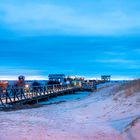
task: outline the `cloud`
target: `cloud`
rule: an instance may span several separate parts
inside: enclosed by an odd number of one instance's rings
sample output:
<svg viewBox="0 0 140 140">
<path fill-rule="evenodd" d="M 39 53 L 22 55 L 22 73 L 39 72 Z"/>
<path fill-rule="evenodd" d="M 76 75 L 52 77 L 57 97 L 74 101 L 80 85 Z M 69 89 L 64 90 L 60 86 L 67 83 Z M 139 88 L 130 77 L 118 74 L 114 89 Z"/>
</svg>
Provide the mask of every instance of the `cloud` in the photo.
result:
<svg viewBox="0 0 140 140">
<path fill-rule="evenodd" d="M 103 73 L 111 73 L 115 75 L 120 74 L 132 74 L 139 73 L 139 52 L 138 48 L 140 43 L 139 39 L 140 33 L 140 19 L 138 18 L 140 13 L 140 2 L 136 0 L 125 0 L 121 1 L 109 0 L 86 0 L 88 1 L 76 0 L 67 1 L 61 0 L 60 1 L 54 0 L 26 0 L 22 1 L 16 0 L 0 0 L 0 47 L 1 45 L 0 54 L 0 65 L 1 63 L 0 71 L 1 75 L 13 75 L 17 77 L 20 73 L 26 76 L 34 76 L 38 78 L 39 75 L 47 75 L 50 73 L 61 73 L 85 75 L 95 75 Z"/>
<path fill-rule="evenodd" d="M 44 76 L 36 75 L 32 76 L 27 76 L 26 75 L 25 80 L 48 80 L 48 77 Z M 5 75 L 0 75 L 0 80 L 17 80 L 18 78 L 18 76 L 16 75 L 7 75 L 3 76 Z"/>
<path fill-rule="evenodd" d="M 119 52 L 109 51 L 105 51 L 104 54 L 114 56 L 122 56 L 127 54 L 124 52 Z"/>
<path fill-rule="evenodd" d="M 29 68 L 18 66 L 14 67 L 6 66 L 0 66 L 0 74 L 3 75 L 17 75 L 15 76 L 24 75 L 32 75 L 32 76 L 41 74 L 41 70 L 37 70 Z"/>
<path fill-rule="evenodd" d="M 134 60 L 120 59 L 102 59 L 104 60 L 100 59 L 99 60 L 95 60 L 96 62 L 103 63 L 135 63 L 135 61 Z"/>
<path fill-rule="evenodd" d="M 24 75 L 27 81 L 28 80 L 44 80 L 48 79 L 48 76 L 45 76 L 42 74 L 43 70 L 38 70 L 29 68 L 21 67 L 22 66 L 18 67 L 14 67 L 4 66 L 0 66 L 0 80 L 17 80 L 19 75 Z"/>
<path fill-rule="evenodd" d="M 1 23 L 5 28 L 23 35 L 48 35 L 52 34 L 52 35 L 56 34 L 87 35 L 105 35 L 126 34 L 129 32 L 137 32 L 140 27 L 140 20 L 138 17 L 140 12 L 137 8 L 137 11 L 131 9 L 132 5 L 134 9 L 138 6 L 133 4 L 134 3 L 129 1 L 119 2 L 113 2 L 109 0 L 103 1 L 102 0 L 99 2 L 96 1 L 92 2 L 75 2 L 74 1 L 75 5 L 81 4 L 78 7 L 73 5 L 70 6 L 64 2 L 61 1 L 61 4 L 55 4 L 55 2 L 45 1 L 41 2 L 37 1 L 26 1 L 23 3 L 19 3 L 18 1 L 10 2 L 3 2 L 5 1 L 0 2 L 0 11 Z M 122 4 L 126 6 L 122 7 Z M 127 3 L 128 7 L 125 4 Z"/>
<path fill-rule="evenodd" d="M 135 50 L 134 48 L 133 53 L 138 54 L 140 54 L 140 49 L 138 48 L 136 49 Z"/>
<path fill-rule="evenodd" d="M 111 68 L 115 69 L 115 67 L 118 67 L 120 69 L 126 69 L 129 70 L 127 69 L 131 70 L 129 69 L 133 70 L 137 70 L 140 69 L 140 65 L 138 64 L 140 64 L 140 60 L 134 60 L 136 59 L 131 60 L 127 59 L 97 59 L 99 60 L 95 60 L 95 62 L 103 64 L 107 64 L 105 65 Z"/>
</svg>

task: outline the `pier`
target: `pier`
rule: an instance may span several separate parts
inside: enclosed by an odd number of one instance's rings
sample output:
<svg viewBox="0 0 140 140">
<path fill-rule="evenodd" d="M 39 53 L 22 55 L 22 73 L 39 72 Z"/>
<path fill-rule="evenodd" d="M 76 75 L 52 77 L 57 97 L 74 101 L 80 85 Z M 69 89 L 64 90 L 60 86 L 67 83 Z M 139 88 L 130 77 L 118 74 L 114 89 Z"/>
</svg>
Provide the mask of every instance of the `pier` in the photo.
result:
<svg viewBox="0 0 140 140">
<path fill-rule="evenodd" d="M 80 91 L 81 89 L 82 88 L 78 86 L 66 85 L 68 86 L 56 85 L 49 85 L 45 86 L 40 86 L 22 87 L 16 87 L 4 89 L 0 89 L 0 101 L 2 106 L 5 107 L 9 105 L 18 104 L 24 104 L 37 103 L 42 100 L 47 100 L 52 97 L 56 97 L 62 95 L 69 94 L 73 94 L 77 91 Z"/>
<path fill-rule="evenodd" d="M 49 100 L 49 98 L 60 96 L 67 94 L 73 94 L 77 91 L 92 91 L 96 90 L 97 83 L 98 84 L 105 82 L 105 80 L 98 80 L 100 81 L 94 80 L 84 80 L 84 78 L 74 77 L 65 77 L 65 75 L 63 74 L 50 74 L 49 76 L 49 80 L 44 83 L 42 83 L 38 81 L 25 81 L 25 77 L 24 76 L 20 76 L 18 77 L 18 81 L 16 81 L 14 85 L 7 84 L 9 83 L 7 82 L 1 82 L 0 85 L 0 107 L 5 107 L 16 104 L 22 105 L 25 104 L 34 104 L 44 100 Z"/>
</svg>

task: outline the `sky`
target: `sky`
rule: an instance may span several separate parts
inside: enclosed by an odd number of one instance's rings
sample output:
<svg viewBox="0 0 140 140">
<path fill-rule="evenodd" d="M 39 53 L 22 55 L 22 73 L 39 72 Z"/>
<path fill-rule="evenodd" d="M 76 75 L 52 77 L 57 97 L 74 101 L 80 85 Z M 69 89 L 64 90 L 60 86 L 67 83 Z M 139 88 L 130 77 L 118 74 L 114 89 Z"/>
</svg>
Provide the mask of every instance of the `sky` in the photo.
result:
<svg viewBox="0 0 140 140">
<path fill-rule="evenodd" d="M 11 0 L 1 0 L 0 3 L 0 79 L 16 79 L 18 75 L 25 75 L 29 79 L 46 79 L 50 73 L 63 73 L 67 75 L 71 75 L 84 76 L 88 78 L 98 78 L 103 74 L 112 75 L 112 79 L 131 79 L 140 77 L 140 23 L 140 0 L 89 0 L 73 0 L 69 1 L 63 0 Z"/>
</svg>

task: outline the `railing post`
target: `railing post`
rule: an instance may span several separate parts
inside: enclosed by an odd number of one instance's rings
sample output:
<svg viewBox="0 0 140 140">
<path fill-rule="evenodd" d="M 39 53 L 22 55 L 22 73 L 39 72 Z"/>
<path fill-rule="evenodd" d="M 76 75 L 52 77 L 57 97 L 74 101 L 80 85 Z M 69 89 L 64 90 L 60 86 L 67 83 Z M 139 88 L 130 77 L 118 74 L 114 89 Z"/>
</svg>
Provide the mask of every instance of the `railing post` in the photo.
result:
<svg viewBox="0 0 140 140">
<path fill-rule="evenodd" d="M 6 105 L 8 102 L 8 94 L 6 89 Z"/>
<path fill-rule="evenodd" d="M 14 103 L 16 100 L 16 93 L 13 88 L 12 90 L 11 88 L 12 93 L 14 96 Z"/>
<path fill-rule="evenodd" d="M 20 98 L 22 101 L 22 96 L 23 98 L 22 93 L 22 88 L 18 89 L 20 90 Z"/>
<path fill-rule="evenodd" d="M 0 89 L 0 101 L 4 108 L 5 107 L 6 107 L 2 99 L 2 91 Z M 4 97 L 3 96 L 3 98 L 4 98 Z"/>
</svg>

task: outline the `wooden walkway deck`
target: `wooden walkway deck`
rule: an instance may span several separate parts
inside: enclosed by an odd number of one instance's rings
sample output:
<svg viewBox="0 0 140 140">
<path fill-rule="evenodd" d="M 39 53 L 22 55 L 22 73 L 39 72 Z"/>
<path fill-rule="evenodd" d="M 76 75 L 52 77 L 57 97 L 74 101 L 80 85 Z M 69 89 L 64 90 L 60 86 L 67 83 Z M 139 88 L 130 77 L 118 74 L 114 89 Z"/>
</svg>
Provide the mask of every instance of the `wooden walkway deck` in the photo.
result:
<svg viewBox="0 0 140 140">
<path fill-rule="evenodd" d="M 17 87 L 4 89 L 0 89 L 0 99 L 1 105 L 5 107 L 8 104 L 12 105 L 13 104 L 25 104 L 30 103 L 37 102 L 44 99 L 50 99 L 48 98 L 53 97 L 66 94 L 71 94 L 77 91 L 81 90 L 81 88 L 80 87 L 70 86 L 72 85 L 67 86 L 55 85 L 56 86 L 52 85 L 54 86 L 39 86 L 33 87 L 33 86 L 28 88 L 24 87 L 18 88 Z"/>
</svg>

